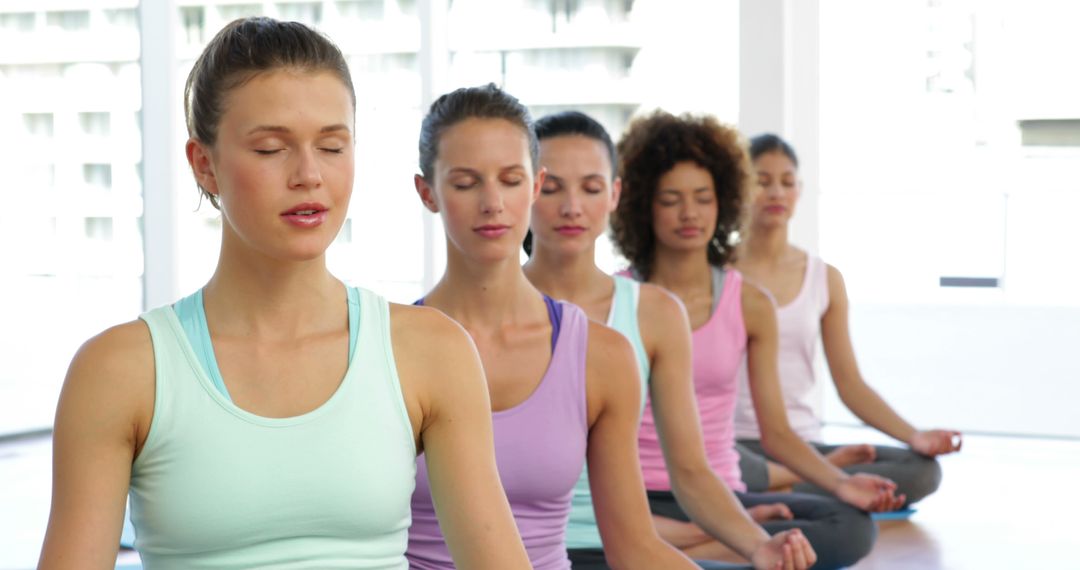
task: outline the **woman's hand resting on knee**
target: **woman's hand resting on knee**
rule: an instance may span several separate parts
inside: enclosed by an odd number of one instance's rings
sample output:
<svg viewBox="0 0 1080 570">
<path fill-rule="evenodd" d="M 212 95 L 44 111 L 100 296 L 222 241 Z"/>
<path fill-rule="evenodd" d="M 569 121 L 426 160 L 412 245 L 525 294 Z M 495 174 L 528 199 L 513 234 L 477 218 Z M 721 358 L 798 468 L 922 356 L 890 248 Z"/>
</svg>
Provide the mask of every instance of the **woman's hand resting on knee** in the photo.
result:
<svg viewBox="0 0 1080 570">
<path fill-rule="evenodd" d="M 920 454 L 931 457 L 959 451 L 962 445 L 962 435 L 959 431 L 935 429 L 914 432 L 908 442 L 912 450 Z"/>
</svg>

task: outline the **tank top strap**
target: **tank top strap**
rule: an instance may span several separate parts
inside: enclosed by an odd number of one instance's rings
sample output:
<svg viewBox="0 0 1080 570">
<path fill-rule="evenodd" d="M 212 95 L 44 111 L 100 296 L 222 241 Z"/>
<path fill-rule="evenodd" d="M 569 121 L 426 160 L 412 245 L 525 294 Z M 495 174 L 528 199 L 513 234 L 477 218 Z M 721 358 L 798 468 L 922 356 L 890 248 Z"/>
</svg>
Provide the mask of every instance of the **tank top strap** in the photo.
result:
<svg viewBox="0 0 1080 570">
<path fill-rule="evenodd" d="M 554 355 L 556 343 L 560 333 L 562 318 L 562 306 L 556 301 L 547 295 L 543 295 L 548 314 L 549 322 L 552 328 L 551 339 L 551 350 Z"/>
<path fill-rule="evenodd" d="M 819 318 L 823 316 L 829 305 L 828 269 L 823 259 L 818 256 L 808 253 L 807 256 L 807 279 L 806 285 L 809 289 L 807 293 L 808 298 L 815 308 Z"/>
<path fill-rule="evenodd" d="M 351 298 L 356 300 L 358 328 L 355 341 L 357 347 L 356 364 L 364 365 L 370 363 L 387 371 L 382 378 L 393 402 L 396 413 L 403 423 L 410 447 L 414 445 L 414 435 L 411 420 L 405 402 L 392 345 L 389 303 L 385 298 L 367 289 L 349 286 Z"/>
<path fill-rule="evenodd" d="M 732 331 L 745 331 L 742 310 L 742 288 L 743 278 L 741 273 L 734 269 L 728 269 L 718 270 L 725 276 L 719 288 L 720 294 L 717 299 L 712 320 L 726 323 L 730 326 Z"/>
<path fill-rule="evenodd" d="M 638 316 L 640 303 L 641 289 L 641 283 L 630 278 L 620 275 L 614 275 L 615 289 L 611 306 L 606 324 L 622 334 L 629 340 L 634 350 L 640 375 L 642 393 L 641 408 L 643 409 L 648 396 L 648 383 L 651 373 L 649 358 L 641 334 Z"/>
<path fill-rule="evenodd" d="M 567 397 L 576 402 L 578 419 L 583 425 L 587 423 L 586 372 L 586 361 L 588 345 L 588 334 L 589 320 L 585 312 L 576 305 L 565 301 L 557 301 L 561 314 L 558 337 L 552 353 L 552 358 L 544 382 L 549 384 L 548 380 L 557 380 L 549 383 L 557 385 L 567 392 Z"/>
<path fill-rule="evenodd" d="M 724 269 L 715 266 L 711 266 L 711 281 L 712 299 L 711 306 L 714 311 L 719 307 L 719 303 L 722 295 L 727 273 Z"/>
</svg>

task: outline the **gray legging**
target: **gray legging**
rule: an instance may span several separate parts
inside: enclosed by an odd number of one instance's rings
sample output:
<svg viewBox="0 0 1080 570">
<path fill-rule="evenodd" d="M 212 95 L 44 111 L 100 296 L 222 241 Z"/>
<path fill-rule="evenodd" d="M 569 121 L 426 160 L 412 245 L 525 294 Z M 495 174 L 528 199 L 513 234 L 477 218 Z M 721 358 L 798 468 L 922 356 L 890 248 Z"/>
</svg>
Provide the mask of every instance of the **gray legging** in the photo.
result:
<svg viewBox="0 0 1080 570">
<path fill-rule="evenodd" d="M 888 446 L 875 446 L 876 458 L 873 463 L 852 465 L 842 469 L 849 473 L 872 473 L 888 478 L 898 484 L 898 494 L 904 494 L 908 497 L 905 506 L 913 504 L 932 493 L 939 487 L 942 475 L 940 465 L 935 459 L 923 456 L 907 449 Z M 768 490 L 769 486 L 767 463 L 767 456 L 759 440 L 739 440 L 736 446 L 740 456 L 740 467 L 743 480 L 749 491 L 759 492 Z M 792 486 L 795 492 L 822 495 L 831 495 L 826 491 L 811 483 L 801 482 Z M 842 446 L 811 443 L 822 455 Z"/>
<path fill-rule="evenodd" d="M 571 563 L 572 570 L 611 570 L 606 561 L 603 550 L 598 548 L 590 548 L 588 549 L 569 549 L 568 553 Z M 694 561 L 703 570 L 753 570 L 752 565 L 709 561 Z"/>
<path fill-rule="evenodd" d="M 763 504 L 782 503 L 788 506 L 794 516 L 793 520 L 778 520 L 766 522 L 761 525 L 771 536 L 793 528 L 800 529 L 814 549 L 819 561 L 812 567 L 816 570 L 840 568 L 852 565 L 870 552 L 877 535 L 877 527 L 868 514 L 832 498 L 798 493 L 735 493 L 737 497 L 745 508 Z M 648 491 L 649 504 L 653 514 L 686 522 L 690 520 L 669 491 Z"/>
</svg>

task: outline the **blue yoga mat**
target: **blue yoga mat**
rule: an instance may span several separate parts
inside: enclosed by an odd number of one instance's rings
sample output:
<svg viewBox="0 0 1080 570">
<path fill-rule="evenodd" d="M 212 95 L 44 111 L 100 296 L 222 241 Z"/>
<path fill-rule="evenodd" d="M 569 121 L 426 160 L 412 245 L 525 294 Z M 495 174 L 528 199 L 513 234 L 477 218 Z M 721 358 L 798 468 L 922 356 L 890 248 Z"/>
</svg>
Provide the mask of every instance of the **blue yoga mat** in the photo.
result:
<svg viewBox="0 0 1080 570">
<path fill-rule="evenodd" d="M 130 510 L 126 509 L 121 538 L 120 539 L 120 546 L 123 548 L 134 549 L 135 532 L 130 519 Z"/>
<path fill-rule="evenodd" d="M 874 520 L 908 520 L 917 510 L 913 508 L 907 508 L 894 511 L 884 512 L 879 512 L 871 513 L 871 518 Z"/>
</svg>

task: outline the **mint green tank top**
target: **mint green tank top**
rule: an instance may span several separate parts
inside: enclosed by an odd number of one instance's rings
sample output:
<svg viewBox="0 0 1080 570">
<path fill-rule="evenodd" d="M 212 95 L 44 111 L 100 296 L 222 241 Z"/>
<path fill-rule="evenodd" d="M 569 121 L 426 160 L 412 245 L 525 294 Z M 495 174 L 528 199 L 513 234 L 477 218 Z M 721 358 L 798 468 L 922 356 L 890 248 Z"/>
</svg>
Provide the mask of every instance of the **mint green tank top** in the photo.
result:
<svg viewBox="0 0 1080 570">
<path fill-rule="evenodd" d="M 650 374 L 650 364 L 641 336 L 638 321 L 638 310 L 640 294 L 640 283 L 624 276 L 614 275 L 615 290 L 606 325 L 624 335 L 630 342 L 637 358 L 641 391 L 640 411 L 643 411 L 648 393 L 648 381 Z M 574 488 L 568 525 L 566 545 L 568 549 L 601 548 L 602 544 L 593 508 L 587 470 L 587 466 L 582 472 Z"/>
<path fill-rule="evenodd" d="M 326 568 L 405 569 L 411 496 L 414 489 L 416 458 L 414 439 L 391 348 L 388 302 L 373 293 L 360 289 L 360 324 L 355 352 L 340 386 L 326 402 L 311 412 L 288 418 L 264 418 L 237 407 L 216 388 L 200 364 L 172 307 L 162 307 L 142 315 L 151 332 L 156 370 L 156 392 L 151 427 L 143 448 L 133 465 L 130 486 L 131 513 L 136 532 L 135 546 L 146 568 Z"/>
</svg>

